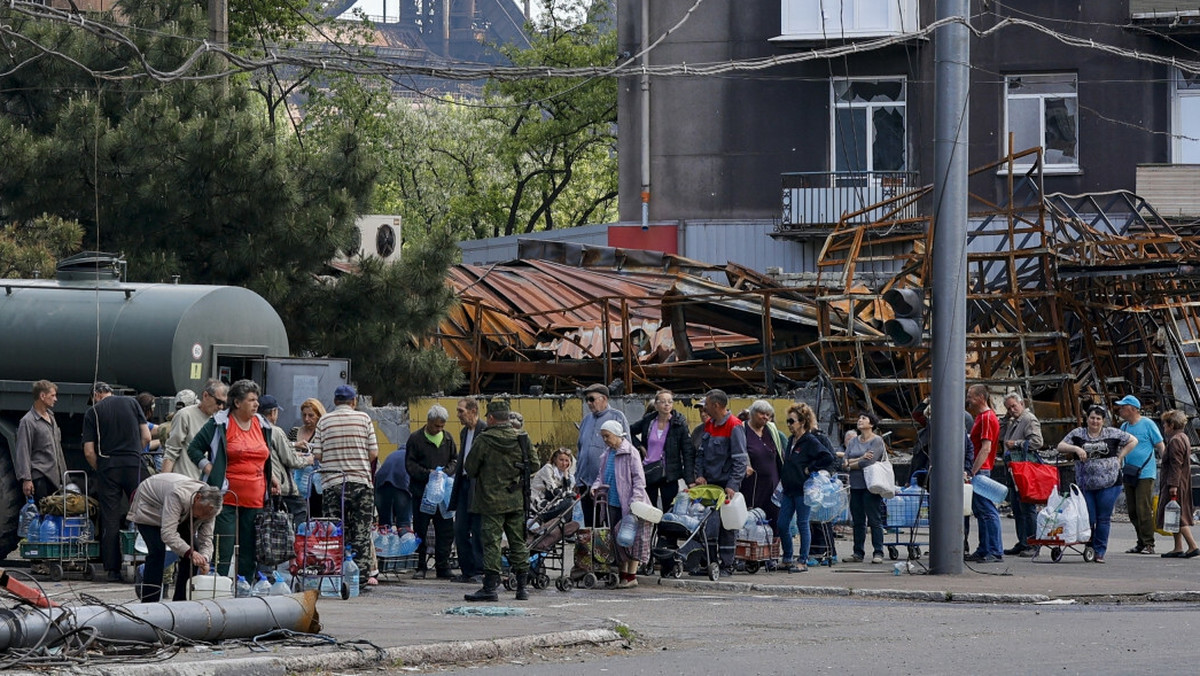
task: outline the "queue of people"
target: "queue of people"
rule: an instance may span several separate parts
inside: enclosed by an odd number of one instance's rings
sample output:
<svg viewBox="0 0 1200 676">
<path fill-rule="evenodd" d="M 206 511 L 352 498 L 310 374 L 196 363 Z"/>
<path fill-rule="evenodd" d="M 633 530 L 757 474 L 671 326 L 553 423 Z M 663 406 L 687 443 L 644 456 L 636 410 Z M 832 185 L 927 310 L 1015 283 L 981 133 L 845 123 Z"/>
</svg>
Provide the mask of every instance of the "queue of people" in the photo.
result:
<svg viewBox="0 0 1200 676">
<path fill-rule="evenodd" d="M 371 536 L 375 524 L 414 529 L 423 540 L 432 528 L 431 547 L 421 547 L 415 579 L 424 579 L 431 552 L 437 578 L 483 585 L 467 601 L 494 600 L 497 594 L 501 537 L 508 539 L 519 599 L 527 598 L 528 558 L 520 552 L 525 514 L 571 494 L 583 496 L 583 519 L 589 526 L 598 518 L 615 527 L 639 501 L 667 510 L 683 488 L 716 485 L 730 498 L 741 491 L 749 509 L 760 509 L 781 536 L 782 569 L 806 572 L 812 541 L 804 484 L 816 471 L 846 472 L 853 548 L 849 562 L 883 563 L 885 508 L 882 496 L 868 490 L 864 471 L 889 457 L 879 418 L 867 410 L 858 415 L 839 452 L 819 429 L 813 409 L 802 402 L 787 408 L 784 434 L 769 400 L 755 400 L 740 416 L 732 414 L 727 393 L 712 389 L 701 399 L 702 426 L 691 432 L 670 391 L 659 390 L 633 425 L 610 403 L 608 387 L 598 384 L 583 389 L 585 408 L 575 451 L 559 447 L 540 469 L 522 416 L 494 400 L 481 420 L 478 400 L 468 397 L 457 402 L 458 436 L 446 430 L 450 412 L 434 404 L 403 446 L 376 468 L 378 447 L 371 419 L 357 408 L 357 391 L 345 384 L 335 390 L 333 411 L 311 398 L 300 406 L 302 424 L 286 433 L 276 425 L 282 405 L 250 379 L 227 384 L 211 379 L 199 393 L 179 392 L 177 408 L 159 430 L 152 430 L 146 401 L 117 395 L 105 382 L 93 386 L 94 405 L 84 418 L 84 456 L 97 474 L 102 562 L 110 581 L 120 580 L 119 531 L 126 519 L 138 527 L 149 549 L 143 601 L 161 598 L 162 562 L 168 549 L 181 556 L 180 580 L 214 566 L 250 578 L 259 568 L 252 546 L 242 546 L 233 562 L 233 542 L 254 542 L 255 517 L 276 498 L 298 523 L 318 514 L 343 521 L 346 542 L 362 568 L 366 587 L 377 585 L 378 567 Z M 1155 554 L 1154 530 L 1164 527 L 1166 504 L 1174 500 L 1181 513 L 1169 559 L 1200 556 L 1193 534 L 1188 416 L 1176 409 L 1161 414 L 1163 428 L 1141 414 L 1141 402 L 1131 394 L 1114 402 L 1121 424 L 1114 427 L 1106 407 L 1090 406 L 1083 422 L 1056 445 L 1059 455 L 1074 462 L 1075 478 L 1087 504 L 1095 562 L 1105 563 L 1114 505 L 1123 492 L 1137 539 L 1131 554 Z M 1040 422 L 1020 393 L 1004 393 L 1004 420 L 997 418 L 987 386 L 971 385 L 966 397 L 963 480 L 991 475 L 998 457 L 1008 462 L 1039 461 L 1044 442 Z M 18 428 L 14 467 L 24 494 L 38 499 L 59 490 L 65 463 L 52 410 L 57 394 L 55 384 L 39 380 L 33 387 L 33 405 Z M 972 504 L 978 543 L 965 559 L 986 564 L 1035 553 L 1037 503 L 1023 499 L 1014 483 L 1010 496 L 1018 542 L 1005 550 L 1000 540 L 1000 516 L 994 502 L 977 494 Z M 643 522 L 632 545 L 617 548 L 618 588 L 636 587 L 638 571 L 649 563 L 651 529 Z M 432 472 L 439 468 L 454 480 L 450 512 L 417 510 Z M 721 527 L 716 551 L 722 576 L 734 573 L 737 530 Z M 914 459 L 931 460 L 922 450 L 932 407 L 926 402 L 913 413 L 921 429 Z M 315 468 L 319 476 L 298 486 L 292 471 Z M 117 507 L 125 498 L 132 504 L 128 516 Z M 456 550 L 459 575 L 451 569 Z"/>
</svg>

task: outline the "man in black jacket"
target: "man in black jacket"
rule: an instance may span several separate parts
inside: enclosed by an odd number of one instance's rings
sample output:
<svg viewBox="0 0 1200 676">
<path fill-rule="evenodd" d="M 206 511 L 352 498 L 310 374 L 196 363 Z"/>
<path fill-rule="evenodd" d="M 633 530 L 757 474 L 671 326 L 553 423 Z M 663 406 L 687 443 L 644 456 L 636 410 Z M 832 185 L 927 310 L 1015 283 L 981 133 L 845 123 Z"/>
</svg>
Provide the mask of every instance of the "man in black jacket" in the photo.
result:
<svg viewBox="0 0 1200 676">
<path fill-rule="evenodd" d="M 454 537 L 461 574 L 452 580 L 456 582 L 476 584 L 481 583 L 483 571 L 483 555 L 481 534 L 482 524 L 481 514 L 469 512 L 473 481 L 465 474 L 464 466 L 475 438 L 488 427 L 486 422 L 480 419 L 477 399 L 467 397 L 457 402 L 456 413 L 463 427 L 460 433 L 460 460 L 453 490 L 452 503 L 456 509 L 456 518 L 454 526 Z"/>
<path fill-rule="evenodd" d="M 429 523 L 433 521 L 435 532 L 435 566 L 438 579 L 451 579 L 450 556 L 454 535 L 454 519 L 443 516 L 441 500 L 430 514 L 422 500 L 433 472 L 439 468 L 447 476 L 455 475 L 459 467 L 457 450 L 451 435 L 444 430 L 449 415 L 444 407 L 435 404 L 428 411 L 426 425 L 420 430 L 413 433 L 407 441 L 406 469 L 410 477 L 410 491 L 413 501 L 418 507 L 414 512 L 414 527 L 418 538 L 426 539 Z M 426 575 L 428 546 L 424 545 L 419 550 L 418 564 L 414 579 L 424 579 Z"/>
</svg>

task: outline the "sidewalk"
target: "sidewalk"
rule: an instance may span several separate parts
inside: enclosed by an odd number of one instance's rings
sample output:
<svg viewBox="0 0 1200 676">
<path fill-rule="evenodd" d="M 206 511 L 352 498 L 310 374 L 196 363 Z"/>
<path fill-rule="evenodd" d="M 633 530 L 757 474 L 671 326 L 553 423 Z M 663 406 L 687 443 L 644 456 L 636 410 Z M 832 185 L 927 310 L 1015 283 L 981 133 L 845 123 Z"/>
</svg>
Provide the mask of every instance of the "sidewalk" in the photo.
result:
<svg viewBox="0 0 1200 676">
<path fill-rule="evenodd" d="M 623 641 L 627 631 L 610 619 L 619 607 L 637 632 L 637 599 L 662 599 L 676 593 L 739 594 L 838 597 L 963 603 L 1110 602 L 1200 601 L 1200 559 L 1174 559 L 1123 553 L 1134 544 L 1133 530 L 1126 521 L 1114 525 L 1106 564 L 1085 563 L 1080 555 L 1067 552 L 1060 563 L 1008 556 L 1001 564 L 965 564 L 962 575 L 894 575 L 894 562 L 887 560 L 882 565 L 841 563 L 796 574 L 777 572 L 740 573 L 716 583 L 700 578 L 666 579 L 644 575 L 637 590 L 557 592 L 552 588 L 533 592 L 530 602 L 514 603 L 511 593 L 501 593 L 501 602 L 487 606 L 515 609 L 516 615 L 486 617 L 451 614 L 448 610 L 473 606 L 462 601 L 462 594 L 476 587 L 442 581 L 391 580 L 353 600 L 322 599 L 317 603 L 324 632 L 340 641 L 368 641 L 384 650 L 378 653 L 370 646 L 291 647 L 275 644 L 268 653 L 255 653 L 243 645 L 181 653 L 164 663 L 141 665 L 89 666 L 89 673 L 168 675 L 278 673 L 311 670 L 354 670 L 380 664 L 403 665 L 481 661 L 500 657 L 511 658 L 538 649 L 569 646 L 581 654 L 611 651 Z M 45 584 L 47 591 L 69 601 L 82 591 L 113 602 L 127 602 L 133 590 L 129 585 L 65 582 Z M 1010 519 L 1002 519 L 1006 547 L 1015 541 Z M 850 543 L 842 538 L 836 542 L 840 555 L 849 555 Z M 1156 542 L 1160 553 L 1170 548 L 1164 537 Z"/>
</svg>

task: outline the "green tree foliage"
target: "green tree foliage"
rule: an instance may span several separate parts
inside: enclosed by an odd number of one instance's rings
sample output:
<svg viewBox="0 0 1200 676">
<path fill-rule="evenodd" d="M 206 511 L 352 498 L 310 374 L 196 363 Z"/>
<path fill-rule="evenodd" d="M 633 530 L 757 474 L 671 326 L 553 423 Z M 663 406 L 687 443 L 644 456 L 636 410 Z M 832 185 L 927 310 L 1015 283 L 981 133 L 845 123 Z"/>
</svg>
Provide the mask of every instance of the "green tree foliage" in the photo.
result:
<svg viewBox="0 0 1200 676">
<path fill-rule="evenodd" d="M 131 281 L 159 281 L 177 274 L 187 283 L 235 284 L 256 290 L 275 306 L 289 330 L 293 352 L 350 356 L 362 389 L 381 401 L 458 385 L 453 363 L 442 353 L 415 349 L 451 301 L 445 290 L 446 253 L 418 251 L 398 266 L 364 261 L 361 274 L 329 283 L 327 263 L 352 242 L 356 214 L 366 212 L 380 166 L 348 115 L 311 139 L 277 133 L 244 85 L 245 81 L 184 80 L 162 85 L 139 80 L 100 83 L 64 59 L 33 57 L 17 43 L 0 52 L 0 146 L 9 154 L 0 170 L 0 223 L 25 223 L 44 213 L 81 223 L 87 248 L 124 252 Z M 204 13 L 191 4 L 128 0 L 121 5 L 140 53 L 163 71 L 183 62 L 205 30 Z M 0 11 L 0 20 L 94 70 L 119 71 L 140 55 L 64 24 L 42 24 Z M 206 70 L 213 73 L 220 65 L 210 60 Z"/>
<path fill-rule="evenodd" d="M 43 215 L 26 222 L 0 224 L 0 278 L 27 278 L 37 276 L 52 277 L 57 259 L 79 250 L 83 235 L 83 229 L 77 222 L 64 220 L 56 216 Z"/>
<path fill-rule="evenodd" d="M 615 124 L 617 96 L 614 78 L 544 78 L 488 84 L 482 102 L 446 99 L 399 103 L 386 112 L 389 126 L 376 139 L 385 163 L 375 200 L 377 210 L 403 214 L 411 237 L 430 231 L 449 229 L 457 238 L 470 239 L 523 233 L 611 220 L 616 216 L 617 177 Z M 532 37 L 531 49 L 502 48 L 515 65 L 569 67 L 615 63 L 616 31 L 606 27 L 605 4 L 568 0 L 548 2 Z"/>
</svg>

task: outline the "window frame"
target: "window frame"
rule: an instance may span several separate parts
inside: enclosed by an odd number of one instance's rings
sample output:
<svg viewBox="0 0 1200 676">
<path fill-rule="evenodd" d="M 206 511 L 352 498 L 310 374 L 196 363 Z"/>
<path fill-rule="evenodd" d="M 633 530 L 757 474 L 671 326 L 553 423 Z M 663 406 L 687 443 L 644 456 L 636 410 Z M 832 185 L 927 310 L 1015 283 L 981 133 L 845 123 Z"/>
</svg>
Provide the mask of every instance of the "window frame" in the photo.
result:
<svg viewBox="0 0 1200 676">
<path fill-rule="evenodd" d="M 909 123 L 908 108 L 908 78 L 904 74 L 890 76 L 866 77 L 863 76 L 831 78 L 829 92 L 829 166 L 831 172 L 847 171 L 848 172 L 859 171 L 868 173 L 876 171 L 908 171 L 911 164 L 908 142 Z M 875 130 L 872 111 L 878 108 L 897 108 L 903 108 L 903 146 L 904 150 L 903 165 L 900 169 L 879 170 L 874 167 Z M 859 170 L 848 169 L 844 171 L 837 166 L 838 152 L 837 117 L 838 111 L 845 109 L 851 110 L 860 109 L 867 110 L 866 129 L 867 134 L 866 151 L 866 168 Z M 838 83 L 853 83 L 855 82 L 899 82 L 901 86 L 901 100 L 888 102 L 847 102 L 839 101 L 837 94 Z"/>
<path fill-rule="evenodd" d="M 1007 154 L 1009 134 L 1012 130 L 1010 123 L 1010 108 L 1012 100 L 1039 100 L 1038 120 L 1039 124 L 1038 134 L 1039 145 L 1043 147 L 1043 158 L 1042 171 L 1046 174 L 1082 174 L 1082 165 L 1080 159 L 1082 152 L 1082 136 L 1080 132 L 1079 87 L 1078 73 L 1071 71 L 1050 71 L 1048 72 L 1026 72 L 1005 74 L 1002 85 L 1003 95 L 1003 112 L 1001 122 L 1001 142 L 998 155 L 1001 159 Z M 1045 148 L 1046 134 L 1046 100 L 1052 98 L 1075 99 L 1075 156 L 1071 163 L 1062 162 L 1050 163 L 1046 158 Z M 1074 85 L 1074 90 L 1069 92 L 1070 84 L 1062 83 L 1068 90 L 1063 92 L 1046 92 L 1014 94 L 1010 92 L 1010 82 L 1016 78 L 1054 78 L 1069 78 Z M 1026 171 L 1033 165 L 1032 161 L 1015 163 L 1013 167 L 1015 171 Z M 996 173 L 1007 174 L 1009 169 L 1004 165 Z M 1042 84 L 1057 84 L 1047 81 Z"/>
<path fill-rule="evenodd" d="M 1181 70 L 1177 67 L 1172 69 L 1171 102 L 1171 135 L 1170 162 L 1174 164 L 1185 164 L 1183 154 L 1183 144 L 1189 140 L 1182 138 L 1185 134 L 1183 123 L 1183 117 L 1182 104 L 1184 99 L 1200 97 L 1200 77 L 1193 78 L 1193 84 L 1187 84 L 1187 79 Z M 1200 129 L 1200 123 L 1192 125 L 1195 129 Z M 1200 141 L 1189 141 L 1196 144 L 1200 148 Z"/>
</svg>

